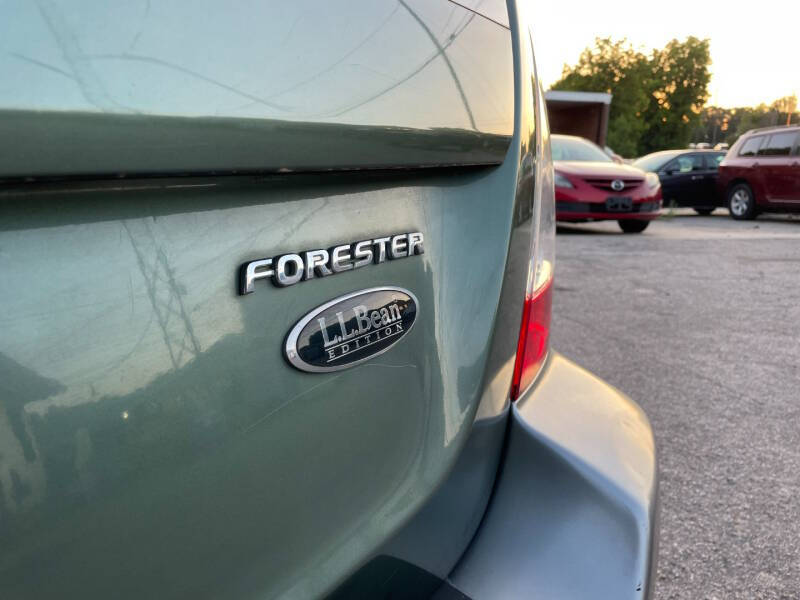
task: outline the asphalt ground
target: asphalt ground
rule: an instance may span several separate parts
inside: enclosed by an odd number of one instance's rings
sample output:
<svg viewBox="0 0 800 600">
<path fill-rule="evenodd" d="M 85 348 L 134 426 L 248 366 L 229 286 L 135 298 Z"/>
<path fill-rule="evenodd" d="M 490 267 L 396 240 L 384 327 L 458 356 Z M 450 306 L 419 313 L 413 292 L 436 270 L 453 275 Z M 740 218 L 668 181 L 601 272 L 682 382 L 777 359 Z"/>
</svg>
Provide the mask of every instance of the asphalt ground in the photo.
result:
<svg viewBox="0 0 800 600">
<path fill-rule="evenodd" d="M 622 234 L 614 221 L 558 227 L 552 346 L 629 395 L 645 409 L 653 427 L 659 451 L 661 516 L 660 552 L 655 599 L 800 599 L 800 218 L 763 216 L 751 222 L 733 221 L 724 209 L 704 218 L 682 209 L 673 217 L 662 217 L 641 234 Z"/>
</svg>

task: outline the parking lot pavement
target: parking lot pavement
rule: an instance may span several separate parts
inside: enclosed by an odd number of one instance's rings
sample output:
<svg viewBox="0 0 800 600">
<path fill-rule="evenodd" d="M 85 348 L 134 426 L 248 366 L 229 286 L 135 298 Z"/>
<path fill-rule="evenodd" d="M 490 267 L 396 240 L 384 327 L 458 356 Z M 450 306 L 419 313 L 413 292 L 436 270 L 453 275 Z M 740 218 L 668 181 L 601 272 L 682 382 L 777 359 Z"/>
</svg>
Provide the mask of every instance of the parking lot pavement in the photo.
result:
<svg viewBox="0 0 800 600">
<path fill-rule="evenodd" d="M 661 537 L 656 599 L 800 599 L 800 219 L 769 215 L 750 222 L 734 222 L 722 209 L 707 218 L 685 211 L 652 223 L 642 235 L 622 235 L 614 222 L 559 227 L 557 246 L 553 335 L 553 347 L 633 397 L 646 410 L 655 431 L 659 454 L 661 482 Z"/>
</svg>

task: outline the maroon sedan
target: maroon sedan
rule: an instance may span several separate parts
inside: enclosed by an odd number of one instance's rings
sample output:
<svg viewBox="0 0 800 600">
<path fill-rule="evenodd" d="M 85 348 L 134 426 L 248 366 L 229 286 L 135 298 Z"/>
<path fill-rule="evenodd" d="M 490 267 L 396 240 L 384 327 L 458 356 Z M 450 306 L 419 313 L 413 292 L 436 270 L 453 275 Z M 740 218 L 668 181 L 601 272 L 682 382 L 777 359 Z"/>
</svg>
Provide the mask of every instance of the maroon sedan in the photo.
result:
<svg viewBox="0 0 800 600">
<path fill-rule="evenodd" d="M 718 184 L 720 192 L 726 200 L 731 216 L 735 219 L 753 219 L 761 212 L 800 212 L 800 125 L 751 130 L 742 135 L 729 151 L 719 168 Z"/>
<path fill-rule="evenodd" d="M 629 165 L 616 163 L 597 146 L 584 138 L 564 135 L 551 135 L 551 141 L 555 172 L 556 209 L 558 220 L 576 222 L 602 220 L 617 220 L 624 233 L 638 233 L 644 231 L 651 220 L 659 216 L 662 202 L 661 189 L 658 176 L 654 173 L 648 173 Z"/>
</svg>

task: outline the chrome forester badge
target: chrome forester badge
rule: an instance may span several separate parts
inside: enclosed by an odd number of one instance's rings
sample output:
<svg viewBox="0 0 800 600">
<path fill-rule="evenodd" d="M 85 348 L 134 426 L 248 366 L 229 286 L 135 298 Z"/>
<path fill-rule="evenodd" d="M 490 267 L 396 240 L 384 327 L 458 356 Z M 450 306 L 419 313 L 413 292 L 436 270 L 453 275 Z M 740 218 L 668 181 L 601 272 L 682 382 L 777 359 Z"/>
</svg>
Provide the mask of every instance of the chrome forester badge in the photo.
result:
<svg viewBox="0 0 800 600">
<path fill-rule="evenodd" d="M 326 372 L 339 370 L 354 366 L 388 350 L 410 331 L 417 317 L 418 305 L 416 297 L 407 290 L 395 287 L 379 287 L 362 290 L 336 298 L 316 308 L 301 319 L 288 334 L 285 345 L 285 357 L 295 367 L 306 372 Z"/>
<path fill-rule="evenodd" d="M 257 280 L 270 278 L 275 286 L 286 287 L 299 282 L 352 270 L 372 264 L 379 264 L 389 259 L 391 260 L 424 254 L 424 241 L 422 232 L 411 232 L 335 246 L 327 250 L 323 249 L 310 250 L 298 253 L 292 253 L 251 261 L 241 265 L 239 277 L 239 292 L 242 296 L 253 292 Z"/>
</svg>

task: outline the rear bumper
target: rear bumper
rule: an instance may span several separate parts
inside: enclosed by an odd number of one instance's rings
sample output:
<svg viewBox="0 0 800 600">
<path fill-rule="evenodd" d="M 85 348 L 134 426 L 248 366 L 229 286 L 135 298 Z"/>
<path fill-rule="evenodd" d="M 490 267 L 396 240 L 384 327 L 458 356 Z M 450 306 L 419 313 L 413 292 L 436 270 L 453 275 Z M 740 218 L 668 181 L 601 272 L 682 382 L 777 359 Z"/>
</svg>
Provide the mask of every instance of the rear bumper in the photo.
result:
<svg viewBox="0 0 800 600">
<path fill-rule="evenodd" d="M 657 471 L 655 447 L 651 428 L 642 410 L 623 394 L 561 356 L 554 353 L 537 383 L 512 408 L 508 447 L 493 496 L 483 522 L 467 552 L 449 578 L 452 585 L 472 599 L 533 598 L 590 598 L 641 599 L 650 597 L 656 561 L 657 535 Z"/>
</svg>

